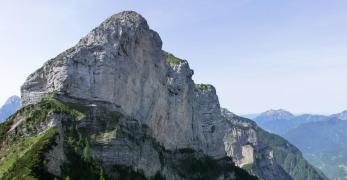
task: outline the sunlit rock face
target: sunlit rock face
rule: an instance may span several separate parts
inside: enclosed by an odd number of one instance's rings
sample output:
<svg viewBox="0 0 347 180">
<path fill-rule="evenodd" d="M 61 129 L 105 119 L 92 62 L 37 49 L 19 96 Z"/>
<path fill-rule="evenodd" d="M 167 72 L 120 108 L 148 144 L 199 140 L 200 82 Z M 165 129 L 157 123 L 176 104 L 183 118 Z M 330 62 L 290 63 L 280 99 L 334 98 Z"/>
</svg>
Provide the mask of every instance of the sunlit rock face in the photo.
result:
<svg viewBox="0 0 347 180">
<path fill-rule="evenodd" d="M 201 84 L 197 86 L 192 79 L 193 73 L 186 60 L 181 60 L 162 50 L 162 42 L 158 34 L 150 29 L 145 19 L 135 12 L 127 11 L 115 15 L 109 18 L 83 38 L 73 47 L 47 62 L 44 66 L 29 76 L 21 89 L 23 107 L 40 102 L 46 96 L 52 96 L 62 101 L 83 104 L 96 109 L 82 121 L 78 121 L 78 127 L 88 134 L 94 142 L 90 147 L 90 152 L 94 158 L 108 165 L 120 164 L 144 170 L 144 174 L 148 177 L 152 177 L 159 171 L 169 179 L 181 179 L 167 166 L 162 164 L 161 153 L 153 142 L 157 142 L 167 150 L 173 152 L 179 149 L 192 149 L 197 152 L 202 153 L 216 160 L 222 158 L 231 157 L 236 165 L 249 167 L 249 172 L 268 180 L 277 179 L 291 179 L 290 175 L 273 159 L 271 148 L 260 140 L 258 128 L 254 122 L 242 119 L 225 110 L 220 108 L 218 97 L 214 86 Z M 108 124 L 108 118 L 100 118 L 103 113 L 98 112 L 100 104 L 108 111 L 116 111 L 127 117 L 120 120 L 117 127 L 105 127 L 101 124 Z M 54 173 L 59 175 L 60 171 L 55 170 L 62 163 L 51 163 L 48 168 Z M 54 154 L 63 154 L 60 143 L 49 156 L 54 159 Z M 135 137 L 142 137 L 142 142 L 135 142 L 124 134 L 128 133 Z M 54 122 L 62 122 L 68 117 L 63 117 L 54 119 Z M 236 177 L 223 175 L 220 179 L 232 179 Z M 124 137 L 116 136 L 120 132 Z M 65 158 L 60 158 L 59 162 L 63 162 Z M 179 154 L 178 158 L 184 157 Z"/>
<path fill-rule="evenodd" d="M 92 101 L 102 101 L 114 104 L 126 114 L 151 127 L 154 136 L 169 149 L 188 148 L 200 149 L 212 156 L 223 157 L 225 153 L 223 149 L 223 142 L 216 139 L 223 139 L 222 126 L 218 98 L 213 87 L 209 86 L 204 89 L 197 88 L 191 78 L 193 73 L 186 61 L 182 60 L 176 64 L 171 64 L 167 62 L 165 55 L 161 48 L 162 44 L 160 37 L 156 32 L 150 30 L 145 19 L 135 12 L 123 12 L 109 18 L 85 37 L 74 47 L 66 51 L 48 62 L 40 69 L 31 75 L 22 87 L 23 106 L 37 102 L 47 94 L 51 93 Z"/>
</svg>

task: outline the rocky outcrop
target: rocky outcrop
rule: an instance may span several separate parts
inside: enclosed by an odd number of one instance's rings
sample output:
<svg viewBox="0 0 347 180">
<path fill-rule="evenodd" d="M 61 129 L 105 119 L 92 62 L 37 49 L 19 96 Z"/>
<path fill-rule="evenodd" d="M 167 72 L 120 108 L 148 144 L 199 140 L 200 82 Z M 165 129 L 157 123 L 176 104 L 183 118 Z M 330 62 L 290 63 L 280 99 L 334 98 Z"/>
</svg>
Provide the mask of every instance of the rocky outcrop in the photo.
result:
<svg viewBox="0 0 347 180">
<path fill-rule="evenodd" d="M 237 165 L 262 178 L 267 179 L 310 179 L 314 180 L 319 179 L 328 179 L 324 174 L 317 170 L 304 159 L 301 152 L 287 141 L 281 137 L 267 132 L 260 128 L 252 121 L 235 115 L 225 109 L 222 109 L 223 116 L 227 118 L 232 127 L 226 135 L 224 141 L 226 151 L 233 159 Z"/>
<path fill-rule="evenodd" d="M 230 124 L 230 128 L 224 139 L 225 149 L 228 155 L 232 157 L 235 162 L 235 164 L 246 169 L 250 172 L 257 175 L 262 178 L 270 180 L 283 179 L 295 179 L 289 175 L 273 157 L 273 151 L 268 145 L 264 143 L 262 137 L 259 137 L 259 132 L 258 128 L 254 122 L 237 116 L 225 109 L 222 109 L 223 116 L 227 119 Z"/>
<path fill-rule="evenodd" d="M 228 168 L 219 164 L 231 163 L 230 157 L 234 160 L 235 164 L 264 179 L 298 179 L 276 159 L 276 153 L 273 147 L 263 141 L 264 137 L 259 135 L 260 130 L 253 122 L 238 117 L 220 108 L 219 102 L 214 86 L 204 84 L 196 85 L 192 79 L 193 72 L 187 62 L 161 50 L 162 43 L 158 34 L 149 28 L 145 19 L 137 13 L 128 11 L 117 14 L 108 19 L 82 39 L 78 44 L 49 61 L 41 68 L 29 76 L 27 80 L 22 87 L 22 95 L 23 109 L 43 101 L 45 97 L 50 96 L 62 102 L 81 105 L 89 109 L 84 118 L 75 121 L 68 117 L 62 117 L 55 120 L 63 124 L 59 133 L 61 139 L 69 139 L 72 143 L 74 138 L 70 139 L 63 134 L 79 132 L 76 141 L 83 144 L 84 152 L 76 151 L 77 153 L 90 154 L 91 158 L 102 164 L 110 174 L 115 166 L 120 165 L 143 171 L 146 177 L 152 177 L 159 173 L 167 179 L 189 179 L 185 168 L 179 169 L 183 162 L 191 162 L 186 159 L 193 157 L 192 161 L 201 163 L 202 158 L 209 162 L 215 163 L 215 167 Z M 238 177 L 234 174 L 216 171 L 224 175 L 217 174 L 218 179 L 233 179 Z M 64 176 L 53 168 L 62 163 L 51 163 L 48 167 L 55 176 Z M 58 145 L 48 157 L 53 158 L 62 148 Z M 115 112 L 122 114 L 115 123 L 113 116 Z M 68 124 L 63 123 L 75 122 L 72 127 Z M 117 178 L 117 173 L 112 176 Z"/>
</svg>

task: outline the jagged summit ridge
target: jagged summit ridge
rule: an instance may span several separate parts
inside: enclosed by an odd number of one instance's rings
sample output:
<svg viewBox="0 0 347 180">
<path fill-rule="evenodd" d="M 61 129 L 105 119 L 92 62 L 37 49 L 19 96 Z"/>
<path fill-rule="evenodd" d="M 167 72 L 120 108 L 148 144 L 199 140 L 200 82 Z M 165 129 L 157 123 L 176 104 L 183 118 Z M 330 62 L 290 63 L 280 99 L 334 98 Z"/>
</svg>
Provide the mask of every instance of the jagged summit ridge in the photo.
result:
<svg viewBox="0 0 347 180">
<path fill-rule="evenodd" d="M 85 37 L 80 40 L 79 45 L 86 46 L 99 45 L 103 45 L 106 43 L 110 43 L 115 45 L 115 48 L 118 43 L 122 43 L 123 38 L 128 39 L 125 37 L 133 38 L 136 36 L 142 35 L 140 34 L 148 31 L 148 32 L 152 33 L 152 37 L 155 41 L 156 45 L 161 49 L 162 44 L 161 40 L 158 34 L 154 31 L 150 30 L 146 20 L 139 14 L 133 11 L 125 11 L 114 15 L 107 19 L 99 26 L 93 30 Z"/>
</svg>

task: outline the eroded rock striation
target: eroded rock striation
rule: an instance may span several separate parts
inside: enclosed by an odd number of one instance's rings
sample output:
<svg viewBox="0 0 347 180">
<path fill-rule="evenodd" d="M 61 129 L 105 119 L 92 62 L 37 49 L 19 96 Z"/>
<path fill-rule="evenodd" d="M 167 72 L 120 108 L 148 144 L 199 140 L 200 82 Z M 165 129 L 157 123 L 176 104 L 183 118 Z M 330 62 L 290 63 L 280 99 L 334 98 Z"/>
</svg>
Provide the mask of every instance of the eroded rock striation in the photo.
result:
<svg viewBox="0 0 347 180">
<path fill-rule="evenodd" d="M 61 177 L 74 176 L 78 171 L 73 168 L 89 165 L 85 169 L 94 168 L 86 178 L 96 176 L 94 170 L 100 177 L 117 178 L 126 176 L 146 178 L 185 179 L 255 179 L 234 165 L 234 164 L 263 179 L 306 179 L 312 176 L 316 179 L 325 179 L 325 176 L 319 173 L 304 160 L 297 149 L 281 138 L 268 133 L 258 128 L 254 122 L 237 116 L 220 107 L 215 88 L 211 85 L 197 84 L 192 80 L 193 72 L 189 67 L 188 62 L 162 50 L 162 42 L 158 34 L 150 29 L 145 19 L 135 12 L 127 11 L 115 15 L 109 18 L 83 38 L 73 47 L 47 62 L 44 66 L 29 76 L 22 88 L 22 110 L 15 117 L 8 121 L 5 133 L 14 136 L 19 134 L 24 138 L 44 133 L 49 129 L 57 129 L 51 148 L 46 148 L 44 169 L 35 170 L 34 172 L 47 172 L 48 176 Z M 35 116 L 35 108 L 46 108 L 48 113 L 31 123 Z M 299 160 L 307 170 L 302 171 L 299 177 L 295 169 Z M 294 157 L 290 162 L 290 167 L 286 167 L 288 153 Z M 1 143 L 10 144 L 14 142 L 4 139 Z M 135 174 L 128 174 L 130 168 Z M 3 177 L 11 177 L 10 172 Z"/>
</svg>

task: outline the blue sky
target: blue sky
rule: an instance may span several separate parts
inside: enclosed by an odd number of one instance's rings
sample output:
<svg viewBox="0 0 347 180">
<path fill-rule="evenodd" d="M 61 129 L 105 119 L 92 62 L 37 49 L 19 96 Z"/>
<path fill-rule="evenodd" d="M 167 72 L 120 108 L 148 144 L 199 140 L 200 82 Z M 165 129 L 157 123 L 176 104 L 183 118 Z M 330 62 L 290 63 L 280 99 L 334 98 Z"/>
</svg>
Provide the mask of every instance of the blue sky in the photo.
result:
<svg viewBox="0 0 347 180">
<path fill-rule="evenodd" d="M 0 93 L 0 103 L 4 102 L 7 97 L 14 94 L 19 94 L 19 88 L 29 74 L 41 66 L 44 62 L 77 43 L 79 39 L 109 16 L 123 10 L 134 10 L 142 14 L 147 20 L 151 28 L 159 33 L 164 43 L 163 48 L 177 56 L 189 60 L 191 68 L 196 72 L 193 78 L 197 83 L 209 83 L 215 85 L 222 106 L 238 114 L 259 112 L 273 108 L 283 108 L 296 113 L 304 112 L 325 114 L 338 112 L 347 109 L 347 10 L 347 0 L 221 0 L 217 1 L 207 0 L 197 0 L 193 1 L 181 0 L 149 0 L 143 1 L 129 0 L 125 1 L 109 0 L 61 0 L 57 1 L 31 0 L 22 1 L 16 0 L 1 0 L 0 5 L 0 80 L 1 84 Z"/>
</svg>

